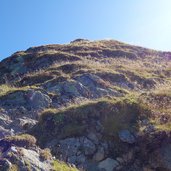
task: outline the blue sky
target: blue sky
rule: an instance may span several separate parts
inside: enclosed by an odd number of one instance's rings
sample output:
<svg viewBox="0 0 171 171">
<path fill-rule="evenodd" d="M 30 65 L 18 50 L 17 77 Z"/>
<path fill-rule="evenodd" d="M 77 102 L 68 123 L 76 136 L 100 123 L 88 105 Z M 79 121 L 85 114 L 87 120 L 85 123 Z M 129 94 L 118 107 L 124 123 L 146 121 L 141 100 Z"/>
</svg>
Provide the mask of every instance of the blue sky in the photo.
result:
<svg viewBox="0 0 171 171">
<path fill-rule="evenodd" d="M 46 44 L 66 43 L 77 38 L 85 38 L 93 40 L 104 39 L 108 39 L 108 38 L 122 41 L 133 44 L 161 50 L 171 51 L 171 0 L 0 0 L 0 60 L 19 50 L 24 50 L 32 46 L 36 46 Z"/>
</svg>

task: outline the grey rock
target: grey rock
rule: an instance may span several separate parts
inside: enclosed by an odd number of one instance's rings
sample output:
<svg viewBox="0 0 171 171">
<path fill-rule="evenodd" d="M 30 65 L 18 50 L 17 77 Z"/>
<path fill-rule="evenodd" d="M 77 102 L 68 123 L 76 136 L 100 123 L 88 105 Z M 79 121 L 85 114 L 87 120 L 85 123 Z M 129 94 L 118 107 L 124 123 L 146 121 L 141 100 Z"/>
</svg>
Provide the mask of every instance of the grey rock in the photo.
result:
<svg viewBox="0 0 171 171">
<path fill-rule="evenodd" d="M 122 159 L 123 159 L 125 163 L 129 163 L 134 157 L 134 153 L 131 149 L 128 153 L 122 155 Z"/>
<path fill-rule="evenodd" d="M 5 128 L 6 127 L 12 122 L 12 121 L 8 115 L 8 113 L 4 110 L 2 111 L 0 111 L 0 125 Z"/>
<path fill-rule="evenodd" d="M 144 130 L 145 133 L 150 133 L 155 131 L 156 129 L 154 125 L 150 124 L 149 125 L 148 124 Z"/>
<path fill-rule="evenodd" d="M 151 154 L 150 161 L 150 165 L 154 168 L 162 168 L 166 170 L 170 170 L 169 171 L 171 170 L 171 144 L 165 144 L 164 142 L 160 148 L 155 150 L 154 153 Z"/>
<path fill-rule="evenodd" d="M 61 159 L 74 164 L 79 164 L 84 163 L 87 159 L 86 155 L 87 156 L 94 154 L 96 150 L 96 146 L 95 145 L 92 141 L 85 137 L 82 137 L 78 138 L 69 138 L 59 141 L 59 144 L 57 149 L 56 150 L 57 153 L 60 159 Z"/>
<path fill-rule="evenodd" d="M 146 119 L 145 119 L 141 121 L 141 125 L 143 126 L 147 126 L 149 123 L 150 122 Z"/>
<path fill-rule="evenodd" d="M 83 170 L 92 171 L 98 171 L 101 170 L 99 171 L 103 170 L 98 168 L 98 163 L 94 162 L 90 162 L 90 161 L 86 163 L 84 167 L 85 169 Z"/>
<path fill-rule="evenodd" d="M 5 159 L 0 159 L 0 170 L 10 170 L 10 169 L 12 165 L 12 164 L 8 159 L 4 158 Z"/>
<path fill-rule="evenodd" d="M 38 153 L 35 151 L 27 149 L 22 148 L 21 147 L 20 152 L 21 150 L 23 155 L 22 158 L 24 161 L 28 161 L 30 164 L 31 170 L 36 170 L 47 171 L 52 169 L 52 167 L 51 162 L 47 160 L 48 161 L 41 161 L 40 158 L 39 153 Z"/>
<path fill-rule="evenodd" d="M 123 130 L 119 131 L 119 137 L 121 141 L 131 144 L 135 143 L 136 140 L 133 134 L 131 134 L 129 130 Z"/>
<path fill-rule="evenodd" d="M 30 107 L 34 109 L 41 109 L 49 107 L 49 105 L 50 105 L 52 101 L 49 96 L 41 92 L 42 91 L 29 90 L 26 95 L 27 99 L 28 102 Z"/>
<path fill-rule="evenodd" d="M 95 161 L 99 161 L 98 162 L 104 159 L 105 157 L 105 152 L 103 148 L 104 147 L 99 147 L 97 151 L 93 157 L 94 162 Z"/>
<path fill-rule="evenodd" d="M 105 84 L 105 81 L 98 76 L 93 74 L 83 74 L 83 75 L 75 77 L 74 79 L 81 83 L 82 85 L 86 87 L 86 89 L 90 92 L 89 94 L 89 98 L 96 98 L 108 95 L 112 95 L 117 96 L 118 94 L 117 92 L 111 89 Z"/>
<path fill-rule="evenodd" d="M 11 129 L 6 129 L 1 126 L 0 127 L 0 139 L 4 138 L 4 137 L 13 135 L 13 131 L 12 133 Z"/>
<path fill-rule="evenodd" d="M 55 85 L 48 85 L 50 84 L 45 85 L 47 90 L 49 91 L 68 98 L 69 97 L 88 97 L 88 91 L 85 86 L 84 86 L 80 83 L 76 81 L 72 80 L 73 81 L 66 81 L 58 83 Z"/>
<path fill-rule="evenodd" d="M 57 149 L 57 152 L 61 155 L 62 159 L 67 160 L 67 157 L 76 156 L 76 154 L 77 154 L 79 150 L 81 145 L 79 139 L 77 138 L 66 138 L 68 139 L 61 140 L 59 143 L 59 145 Z M 73 158 L 72 160 L 74 160 Z"/>
<path fill-rule="evenodd" d="M 123 164 L 125 162 L 123 158 L 119 157 L 117 157 L 116 160 L 121 164 Z"/>
<path fill-rule="evenodd" d="M 108 158 L 102 161 L 98 164 L 99 169 L 103 169 L 105 171 L 113 171 L 117 166 L 118 168 L 119 164 L 117 161 L 110 158 Z"/>
<path fill-rule="evenodd" d="M 76 155 L 68 157 L 67 162 L 74 164 L 78 164 L 76 165 L 82 164 L 86 161 L 86 157 L 82 154 L 81 154 L 77 156 L 74 156 Z"/>
<path fill-rule="evenodd" d="M 97 132 L 102 132 L 104 129 L 103 125 L 98 121 L 97 120 L 95 127 Z M 98 135 L 99 137 L 99 134 Z M 101 134 L 100 133 L 100 135 L 101 135 Z M 101 136 L 100 137 L 101 139 Z"/>
<path fill-rule="evenodd" d="M 88 89 L 87 91 L 86 88 L 80 83 L 74 81 L 72 82 L 67 82 L 63 85 L 63 89 L 66 94 L 69 94 L 75 96 L 75 97 L 84 96 L 86 97 L 88 93 Z"/>
<path fill-rule="evenodd" d="M 77 160 L 77 156 L 75 155 L 71 156 L 70 156 L 67 158 L 67 162 L 71 164 L 76 164 Z"/>
<path fill-rule="evenodd" d="M 82 145 L 84 150 L 85 155 L 90 155 L 94 154 L 95 150 L 96 152 L 96 147 L 94 143 L 88 139 L 86 138 L 85 137 Z"/>
<path fill-rule="evenodd" d="M 92 132 L 91 132 L 86 136 L 95 144 L 99 144 L 99 141 L 97 136 L 96 133 Z"/>
<path fill-rule="evenodd" d="M 22 129 L 27 129 L 25 130 L 30 129 L 35 125 L 37 124 L 35 123 L 39 122 L 35 120 L 27 117 L 24 117 L 17 119 L 19 127 L 20 125 Z"/>
<path fill-rule="evenodd" d="M 16 115 L 26 114 L 28 110 L 32 109 L 37 110 L 49 107 L 52 101 L 48 95 L 38 90 L 29 89 L 31 90 L 23 91 L 18 91 L 8 94 L 1 99 L 0 98 L 0 103 L 2 107 L 6 109 L 7 111 L 10 110 L 14 111 L 15 110 Z"/>
<path fill-rule="evenodd" d="M 168 145 L 163 145 L 160 151 L 161 151 L 161 155 L 163 158 L 162 157 L 163 161 L 163 164 L 165 167 L 166 168 L 170 170 L 171 170 L 171 152 L 170 154 L 171 150 L 171 144 L 166 144 Z"/>
<path fill-rule="evenodd" d="M 101 145 L 105 151 L 105 154 L 107 154 L 109 150 L 109 146 L 107 142 L 106 143 L 105 141 L 101 143 Z"/>
</svg>

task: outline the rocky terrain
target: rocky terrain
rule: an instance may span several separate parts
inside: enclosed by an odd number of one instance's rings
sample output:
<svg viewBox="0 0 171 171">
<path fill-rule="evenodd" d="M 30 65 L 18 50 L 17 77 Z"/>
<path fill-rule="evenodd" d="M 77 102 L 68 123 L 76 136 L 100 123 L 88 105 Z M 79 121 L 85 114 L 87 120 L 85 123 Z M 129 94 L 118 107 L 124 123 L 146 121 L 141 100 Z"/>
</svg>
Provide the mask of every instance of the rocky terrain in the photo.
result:
<svg viewBox="0 0 171 171">
<path fill-rule="evenodd" d="M 171 171 L 171 53 L 152 50 L 112 40 L 91 41 L 83 39 L 76 39 L 68 44 L 60 45 L 49 45 L 29 48 L 25 51 L 17 52 L 0 62 L 0 170 L 17 171 L 113 171 Z"/>
</svg>

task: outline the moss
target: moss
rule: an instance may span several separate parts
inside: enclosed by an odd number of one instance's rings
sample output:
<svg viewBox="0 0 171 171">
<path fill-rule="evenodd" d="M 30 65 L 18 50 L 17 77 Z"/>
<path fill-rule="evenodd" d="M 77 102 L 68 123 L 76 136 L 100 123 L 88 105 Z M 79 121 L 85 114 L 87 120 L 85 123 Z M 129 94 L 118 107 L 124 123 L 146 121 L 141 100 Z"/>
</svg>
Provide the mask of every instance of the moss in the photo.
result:
<svg viewBox="0 0 171 171">
<path fill-rule="evenodd" d="M 55 171 L 78 171 L 78 169 L 67 165 L 67 164 L 61 161 L 56 160 L 53 162 L 54 170 Z"/>
</svg>

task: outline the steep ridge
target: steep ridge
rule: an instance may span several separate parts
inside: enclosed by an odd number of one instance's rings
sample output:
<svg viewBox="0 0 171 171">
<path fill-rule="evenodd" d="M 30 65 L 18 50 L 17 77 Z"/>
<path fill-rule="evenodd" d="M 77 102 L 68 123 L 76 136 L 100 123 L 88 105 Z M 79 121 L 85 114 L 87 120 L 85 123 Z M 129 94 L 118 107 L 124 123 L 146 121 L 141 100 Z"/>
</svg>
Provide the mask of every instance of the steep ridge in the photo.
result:
<svg viewBox="0 0 171 171">
<path fill-rule="evenodd" d="M 171 119 L 171 63 L 170 52 L 163 52 L 135 46 L 112 40 L 91 41 L 83 39 L 77 39 L 68 44 L 60 45 L 48 45 L 30 48 L 25 51 L 17 52 L 0 62 L 0 148 L 1 152 L 0 164 L 1 170 L 65 170 L 110 171 L 116 170 L 125 171 L 149 171 L 153 170 L 162 171 L 171 171 L 171 127 L 170 123 Z"/>
</svg>

